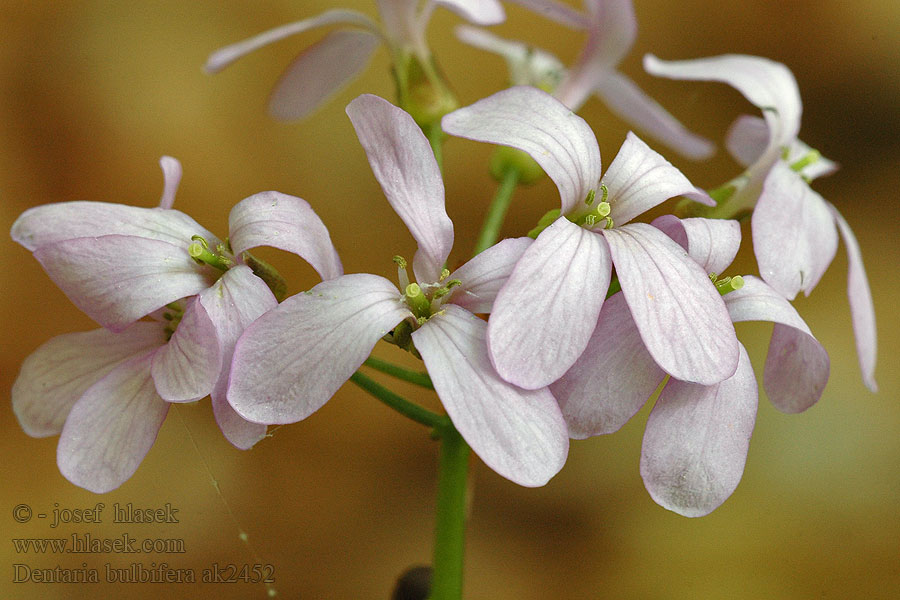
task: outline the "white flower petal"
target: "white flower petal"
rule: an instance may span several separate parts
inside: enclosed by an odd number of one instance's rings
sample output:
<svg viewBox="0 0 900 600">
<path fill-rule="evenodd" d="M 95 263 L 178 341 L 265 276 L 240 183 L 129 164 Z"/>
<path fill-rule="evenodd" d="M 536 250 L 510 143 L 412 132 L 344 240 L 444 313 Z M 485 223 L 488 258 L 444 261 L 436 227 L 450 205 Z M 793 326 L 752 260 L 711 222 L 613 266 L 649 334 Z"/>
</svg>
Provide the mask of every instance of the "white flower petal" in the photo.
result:
<svg viewBox="0 0 900 600">
<path fill-rule="evenodd" d="M 223 355 L 220 341 L 215 326 L 201 303 L 195 297 L 187 306 L 183 316 L 169 342 L 157 351 L 152 361 L 151 374 L 160 397 L 169 402 L 185 402 L 198 400 L 210 394 L 220 374 L 223 363 Z"/>
<path fill-rule="evenodd" d="M 508 238 L 483 251 L 448 276 L 447 280 L 458 279 L 463 283 L 453 289 L 450 302 L 464 308 L 473 313 L 489 313 L 499 290 L 505 284 L 517 262 L 534 240 L 524 237 L 522 238 Z"/>
<path fill-rule="evenodd" d="M 706 272 L 721 275 L 733 261 L 740 247 L 741 237 L 740 223 L 732 220 L 696 218 L 679 219 L 673 215 L 663 215 L 653 221 L 652 225 L 663 231 L 685 249 L 693 260 L 699 264 Z"/>
<path fill-rule="evenodd" d="M 496 472 L 518 484 L 531 487 L 543 485 L 563 467 L 568 451 L 568 440 L 566 426 L 556 401 L 546 388 L 530 391 L 520 389 L 502 380 L 490 365 L 485 343 L 485 322 L 463 309 L 450 304 L 413 333 L 414 342 L 421 354 L 439 397 L 458 431 L 481 459 Z"/>
<path fill-rule="evenodd" d="M 498 0 L 434 0 L 435 4 L 443 6 L 451 10 L 467 20 L 478 25 L 493 25 L 501 23 L 505 20 L 505 13 L 501 4 Z"/>
<path fill-rule="evenodd" d="M 602 237 L 578 226 L 561 217 L 541 233 L 535 241 L 525 252 L 496 298 L 488 326 L 488 343 L 494 367 L 505 380 L 527 389 L 541 388 L 561 377 L 574 363 L 586 346 L 594 329 L 610 280 L 610 262 L 609 251 Z"/>
<path fill-rule="evenodd" d="M 164 190 L 159 203 L 159 208 L 164 209 L 171 209 L 173 205 L 178 187 L 183 173 L 181 163 L 173 157 L 167 156 L 163 156 L 160 160 L 160 165 L 164 175 Z"/>
<path fill-rule="evenodd" d="M 296 422 L 305 418 L 325 404 L 369 355 L 376 342 L 404 319 L 413 316 L 400 299 L 400 292 L 387 280 L 370 274 L 353 274 L 322 282 L 309 291 L 291 297 L 258 319 L 246 329 L 235 347 L 227 396 L 229 402 L 242 417 L 255 422 L 271 424 Z"/>
<path fill-rule="evenodd" d="M 643 441 L 640 470 L 646 487 L 652 498 L 663 507 L 687 517 L 705 516 L 724 502 L 736 488 L 742 476 L 757 412 L 758 392 L 754 374 L 745 349 L 741 345 L 738 369 L 733 376 L 712 387 L 671 380 L 665 387 L 648 419 Z"/>
<path fill-rule="evenodd" d="M 576 29 L 587 29 L 590 24 L 588 17 L 569 6 L 557 0 L 507 0 L 508 2 L 522 6 L 544 17 L 571 28 Z"/>
<path fill-rule="evenodd" d="M 444 188 L 440 171 L 428 141 L 417 124 L 406 112 L 377 96 L 365 94 L 353 100 L 346 109 L 368 158 L 373 171 L 391 205 L 407 226 L 419 246 L 413 264 L 416 279 L 421 282 L 433 282 L 438 280 L 453 243 L 453 225 L 446 213 L 444 201 Z"/>
</svg>

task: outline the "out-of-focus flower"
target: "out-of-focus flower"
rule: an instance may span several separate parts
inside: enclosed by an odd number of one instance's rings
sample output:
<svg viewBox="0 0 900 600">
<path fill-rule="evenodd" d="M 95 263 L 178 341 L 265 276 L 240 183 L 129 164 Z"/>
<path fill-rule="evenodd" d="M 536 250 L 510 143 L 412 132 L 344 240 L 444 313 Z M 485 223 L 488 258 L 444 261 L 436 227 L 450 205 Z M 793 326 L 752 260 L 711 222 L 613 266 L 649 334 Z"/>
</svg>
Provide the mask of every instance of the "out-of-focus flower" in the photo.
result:
<svg viewBox="0 0 900 600">
<path fill-rule="evenodd" d="M 77 306 L 108 330 L 60 337 L 41 347 L 20 374 L 13 400 L 25 431 L 41 436 L 62 432 L 59 454 L 60 469 L 73 481 L 95 491 L 113 489 L 130 476 L 152 444 L 167 409 L 161 402 L 189 402 L 211 395 L 216 420 L 226 437 L 239 448 L 249 448 L 265 435 L 265 426 L 239 418 L 224 398 L 232 348 L 244 327 L 278 303 L 269 285 L 276 289 L 279 279 L 270 268 L 247 251 L 263 244 L 291 251 L 308 260 L 324 278 L 335 278 L 343 271 L 324 225 L 304 200 L 269 191 L 244 199 L 230 213 L 231 237 L 224 243 L 185 214 L 170 208 L 182 173 L 179 161 L 165 156 L 161 161 L 167 183 L 158 209 L 94 202 L 68 202 L 35 207 L 24 212 L 12 226 L 12 238 L 33 252 L 49 275 Z M 96 339 L 106 340 L 111 351 L 76 362 L 64 358 L 85 350 Z M 118 396 L 135 398 L 99 417 Z M 147 315 L 158 323 L 134 323 Z M 110 429 L 111 443 L 104 442 L 104 428 Z M 143 425 L 130 424 L 133 419 L 150 419 Z M 72 389 L 68 381 L 82 382 Z M 126 455 L 115 456 L 117 447 Z"/>
<path fill-rule="evenodd" d="M 653 99 L 648 96 L 630 79 L 618 71 L 617 67 L 634 43 L 637 27 L 631 0 L 585 0 L 583 13 L 552 0 L 511 0 L 563 25 L 587 32 L 586 43 L 574 65 L 567 70 L 553 54 L 517 41 L 503 39 L 485 30 L 461 25 L 457 30 L 458 37 L 469 44 L 498 54 L 505 58 L 509 66 L 511 85 L 531 85 L 549 92 L 574 111 L 578 111 L 591 94 L 598 96 L 611 111 L 640 131 L 658 140 L 687 157 L 694 159 L 708 158 L 714 151 L 714 146 L 707 140 L 692 133 Z"/>
<path fill-rule="evenodd" d="M 739 366 L 733 376 L 710 387 L 671 379 L 666 382 L 646 424 L 641 460 L 641 473 L 648 491 L 657 503 L 684 516 L 704 516 L 727 500 L 741 479 L 755 420 L 758 398 L 756 380 L 745 349 L 741 345 Z M 654 361 L 641 340 L 622 295 L 617 293 L 605 302 L 596 329 L 586 349 L 574 366 L 550 388 L 561 404 L 572 437 L 579 438 L 615 432 L 637 412 L 665 380 L 667 375 Z M 759 278 L 748 276 L 741 278 L 723 278 L 716 283 L 720 288 L 737 287 L 723 296 L 732 321 L 772 321 L 774 326 L 764 372 L 764 384 L 768 396 L 777 409 L 787 413 L 801 412 L 819 400 L 829 375 L 829 356 L 790 303 Z M 737 221 L 698 219 L 680 220 L 669 214 L 652 223 L 680 243 L 703 268 L 714 274 L 727 269 L 740 245 L 740 230 Z"/>
<path fill-rule="evenodd" d="M 608 290 L 613 264 L 626 301 L 644 342 L 656 362 L 671 375 L 683 380 L 712 385 L 732 375 L 738 363 L 738 342 L 723 302 L 707 275 L 676 242 L 646 223 L 628 223 L 637 216 L 673 196 L 696 193 L 696 189 L 678 170 L 631 133 L 601 181 L 600 150 L 589 126 L 560 102 L 534 87 L 513 87 L 446 116 L 442 122 L 444 130 L 453 135 L 515 147 L 528 153 L 558 186 L 563 208 L 546 215 L 537 239 L 524 253 L 497 297 L 488 327 L 488 343 L 493 364 L 504 379 L 527 389 L 543 387 L 558 379 L 570 368 L 587 346 Z"/>
<path fill-rule="evenodd" d="M 518 484 L 529 486 L 543 485 L 563 466 L 568 450 L 567 430 L 556 401 L 546 388 L 528 391 L 517 388 L 500 378 L 489 362 L 485 340 L 486 323 L 472 313 L 489 312 L 494 297 L 515 263 L 532 241 L 528 239 L 508 239 L 483 252 L 450 274 L 443 266 L 453 245 L 453 225 L 445 211 L 443 182 L 427 140 L 407 113 L 376 96 L 362 95 L 346 108 L 375 174 L 391 205 L 407 226 L 419 246 L 412 265 L 417 283 L 409 281 L 405 261 L 397 257 L 400 288 L 386 279 L 371 274 L 351 274 L 321 283 L 305 293 L 293 296 L 252 324 L 237 342 L 227 399 L 244 418 L 263 423 L 288 423 L 304 419 L 326 403 L 364 361 L 379 339 L 385 338 L 421 356 L 446 411 L 460 434 L 489 467 Z"/>
<path fill-rule="evenodd" d="M 747 169 L 743 174 L 713 194 L 719 204 L 716 208 L 698 211 L 700 215 L 727 218 L 752 209 L 753 245 L 761 276 L 767 283 L 787 298 L 792 300 L 800 290 L 809 295 L 834 259 L 840 233 L 849 256 L 848 295 L 860 366 L 865 384 L 872 392 L 878 388 L 874 378 L 877 349 L 874 309 L 870 289 L 855 236 L 836 208 L 811 189 L 808 183 L 812 178 L 830 173 L 837 167 L 798 140 L 802 107 L 797 83 L 789 69 L 780 63 L 754 56 L 730 55 L 682 61 L 662 61 L 649 54 L 644 61 L 646 70 L 653 74 L 676 79 L 720 81 L 731 85 L 762 111 L 765 120 L 748 116 L 739 117 L 729 131 L 727 147 Z"/>
<path fill-rule="evenodd" d="M 209 58 L 205 67 L 208 72 L 217 72 L 241 57 L 263 46 L 315 28 L 331 25 L 344 25 L 301 53 L 285 71 L 270 97 L 269 110 L 276 119 L 297 120 L 305 117 L 332 95 L 357 76 L 367 65 L 375 49 L 382 43 L 390 50 L 398 91 L 400 105 L 411 113 L 420 125 L 431 124 L 457 106 L 456 100 L 437 69 L 425 39 L 425 29 L 435 7 L 442 6 L 452 10 L 473 23 L 488 25 L 503 22 L 505 15 L 498 0 L 429 0 L 423 3 L 418 0 L 377 0 L 381 24 L 356 11 L 343 9 L 329 10 L 317 16 L 276 28 L 214 52 Z"/>
</svg>

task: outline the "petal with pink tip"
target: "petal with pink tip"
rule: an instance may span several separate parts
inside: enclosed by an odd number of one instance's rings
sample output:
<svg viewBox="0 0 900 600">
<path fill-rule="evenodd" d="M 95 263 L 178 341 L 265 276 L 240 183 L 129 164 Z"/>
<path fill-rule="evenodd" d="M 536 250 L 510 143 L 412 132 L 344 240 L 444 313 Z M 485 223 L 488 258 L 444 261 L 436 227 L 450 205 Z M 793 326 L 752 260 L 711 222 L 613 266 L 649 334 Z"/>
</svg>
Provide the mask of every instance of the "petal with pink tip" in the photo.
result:
<svg viewBox="0 0 900 600">
<path fill-rule="evenodd" d="M 282 75 L 272 91 L 269 101 L 269 112 L 274 118 L 285 121 L 299 120 L 307 116 L 356 77 L 369 63 L 372 55 L 382 41 L 379 37 L 365 30 L 347 29 L 332 32 L 318 42 L 307 48 L 295 58 Z"/>
<path fill-rule="evenodd" d="M 169 342 L 155 353 L 152 363 L 151 372 L 158 393 L 165 400 L 171 402 L 186 402 L 198 400 L 210 394 L 219 376 L 223 362 L 222 350 L 215 326 L 201 303 L 195 297 L 187 306 L 183 316 Z"/>
<path fill-rule="evenodd" d="M 520 86 L 507 89 L 444 116 L 441 123 L 444 131 L 450 134 L 470 139 L 515 147 L 528 153 L 542 168 L 558 187 L 561 198 L 562 214 L 567 214 L 583 202 L 591 190 L 597 190 L 601 167 L 600 151 L 595 137 L 587 123 L 555 98 L 536 88 Z"/>
<path fill-rule="evenodd" d="M 835 256 L 838 243 L 838 235 L 835 229 L 833 216 L 823 198 L 809 187 L 807 183 L 784 163 L 778 162 L 773 166 L 766 179 L 751 220 L 754 251 L 762 278 L 786 298 L 793 299 L 801 289 L 807 296 L 817 284 Z"/>
<path fill-rule="evenodd" d="M 848 284 L 847 288 L 858 357 L 864 383 L 870 391 L 877 392 L 877 384 L 874 377 L 877 351 L 877 335 L 872 297 L 858 242 L 848 224 L 833 205 L 826 203 L 833 215 L 839 231 L 844 242 L 848 257 Z"/>
<path fill-rule="evenodd" d="M 150 373 L 152 351 L 121 364 L 87 390 L 73 408 L 63 428 L 57 449 L 57 460 L 60 471 L 72 483 L 96 493 L 105 493 L 118 487 L 131 477 L 153 444 L 169 408 L 169 404 L 157 395 Z"/>
<path fill-rule="evenodd" d="M 798 313 L 784 297 L 760 279 L 747 274 L 742 288 L 728 293 L 724 297 L 725 303 L 734 322 L 753 321 L 770 321 L 775 323 L 764 370 L 764 386 L 770 400 L 777 409 L 786 413 L 798 413 L 807 409 L 817 402 L 823 392 L 829 376 L 830 362 L 826 350 L 816 339 Z"/>
<path fill-rule="evenodd" d="M 640 470 L 646 487 L 654 501 L 667 509 L 687 517 L 705 516 L 724 502 L 735 490 L 742 476 L 757 412 L 758 391 L 753 370 L 745 349 L 741 345 L 738 369 L 733 376 L 712 387 L 672 380 L 667 384 L 649 416 L 643 440 Z"/>
<path fill-rule="evenodd" d="M 693 260 L 697 262 L 707 273 L 722 274 L 732 262 L 740 247 L 741 237 L 740 225 L 737 221 L 731 220 L 697 218 L 679 219 L 673 215 L 663 215 L 653 221 L 652 225 L 663 231 L 685 249 Z"/>
<path fill-rule="evenodd" d="M 561 217 L 541 233 L 522 256 L 496 298 L 488 326 L 488 344 L 494 367 L 505 380 L 527 389 L 541 388 L 561 377 L 583 352 L 594 328 L 609 285 L 611 269 L 609 250 L 602 237 L 578 226 Z"/>
<path fill-rule="evenodd" d="M 326 11 L 314 17 L 275 28 L 248 39 L 217 50 L 209 57 L 204 68 L 208 73 L 215 73 L 221 70 L 236 60 L 262 47 L 289 37 L 318 27 L 336 24 L 342 24 L 354 26 L 371 32 L 376 35 L 380 35 L 380 28 L 368 17 L 354 10 L 335 9 Z"/>
<path fill-rule="evenodd" d="M 690 131 L 656 101 L 644 92 L 629 78 L 615 71 L 609 71 L 593 91 L 614 114 L 648 136 L 656 139 L 686 157 L 695 160 L 702 160 L 710 157 L 715 151 L 715 146 L 708 140 Z"/>
<path fill-rule="evenodd" d="M 323 279 L 331 279 L 343 274 L 341 263 L 325 225 L 305 200 L 275 191 L 268 191 L 255 194 L 243 200 L 233 207 L 229 216 L 229 241 L 236 256 L 258 246 L 270 246 L 294 253 L 310 263 Z"/>
<path fill-rule="evenodd" d="M 671 198 L 683 194 L 695 193 L 696 189 L 682 173 L 658 153 L 653 150 L 632 132 L 628 132 L 627 136 L 618 153 L 601 180 L 608 188 L 611 211 L 609 215 L 617 227 L 623 225 L 637 216 Z"/>
<path fill-rule="evenodd" d="M 462 284 L 454 288 L 450 302 L 464 308 L 473 313 L 489 313 L 498 292 L 506 282 L 517 262 L 533 242 L 529 237 L 508 238 L 480 253 L 448 276 L 447 280 L 459 279 Z"/>
<path fill-rule="evenodd" d="M 454 425 L 466 441 L 487 465 L 501 475 L 520 485 L 534 487 L 543 485 L 563 467 L 568 451 L 568 440 L 565 421 L 555 400 L 546 388 L 530 391 L 520 389 L 502 380 L 489 363 L 485 342 L 485 322 L 467 311 L 454 305 L 447 305 L 412 334 L 436 390 Z"/>
<path fill-rule="evenodd" d="M 60 335 L 43 344 L 25 359 L 11 391 L 13 411 L 26 434 L 35 437 L 43 437 L 59 434 L 72 407 L 88 388 L 126 360 L 160 346 L 166 342 L 162 325 L 157 323 L 139 322 L 119 334 L 104 329 Z"/>
<path fill-rule="evenodd" d="M 163 241 L 122 235 L 109 235 L 95 238 L 77 238 L 40 246 L 33 254 L 51 278 L 73 303 L 101 325 L 119 332 L 136 320 L 169 303 L 205 289 L 213 281 L 214 271 L 211 267 L 198 265 L 187 253 L 187 244 L 180 247 Z"/>
<path fill-rule="evenodd" d="M 235 349 L 227 395 L 228 401 L 243 418 L 260 423 L 290 423 L 304 419 L 325 404 L 369 355 L 376 342 L 404 319 L 413 317 L 403 303 L 396 287 L 384 278 L 367 274 L 353 274 L 322 282 L 307 292 L 292 296 L 251 324 L 238 341 Z"/>
<path fill-rule="evenodd" d="M 550 385 L 550 390 L 559 403 L 568 426 L 570 437 L 576 439 L 615 432 L 640 410 L 666 376 L 648 352 L 633 320 L 623 294 L 617 293 L 605 301 L 596 327 L 584 352 L 562 378 Z"/>
<path fill-rule="evenodd" d="M 732 323 L 721 297 L 706 274 L 675 241 L 656 228 L 644 223 L 632 223 L 625 226 L 604 231 L 622 290 L 645 345 L 660 367 L 678 379 L 708 385 L 722 381 L 734 373 L 738 359 L 738 344 Z"/>
<path fill-rule="evenodd" d="M 411 116 L 378 96 L 364 94 L 353 100 L 346 109 L 374 173 L 391 205 L 407 226 L 419 246 L 412 264 L 417 280 L 424 283 L 438 280 L 453 243 L 453 225 L 446 213 L 444 201 L 444 188 L 440 171 L 428 141 Z"/>
</svg>

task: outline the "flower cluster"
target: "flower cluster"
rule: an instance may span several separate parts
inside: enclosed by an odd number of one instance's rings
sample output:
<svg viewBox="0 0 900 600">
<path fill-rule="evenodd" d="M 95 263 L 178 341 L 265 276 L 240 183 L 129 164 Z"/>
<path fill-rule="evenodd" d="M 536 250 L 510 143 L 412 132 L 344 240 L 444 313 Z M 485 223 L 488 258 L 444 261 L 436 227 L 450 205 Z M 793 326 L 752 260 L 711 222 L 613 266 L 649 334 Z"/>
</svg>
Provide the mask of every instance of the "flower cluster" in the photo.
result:
<svg viewBox="0 0 900 600">
<path fill-rule="evenodd" d="M 265 435 L 267 425 L 298 422 L 316 412 L 363 366 L 380 340 L 420 358 L 448 420 L 486 465 L 521 486 L 542 486 L 565 465 L 570 440 L 615 432 L 656 394 L 645 432 L 639 470 L 654 501 L 684 516 L 705 516 L 726 500 L 741 480 L 759 400 L 756 377 L 732 324 L 755 319 L 775 323 L 763 376 L 767 396 L 784 413 L 802 412 L 820 399 L 829 375 L 829 356 L 790 303 L 800 290 L 809 295 L 830 264 L 841 235 L 851 260 L 848 290 L 863 379 L 873 392 L 876 342 L 871 296 L 856 240 L 839 212 L 811 189 L 810 181 L 836 167 L 798 140 L 801 106 L 796 83 L 786 66 L 753 56 L 725 56 L 672 63 L 646 56 L 648 72 L 672 78 L 730 83 L 763 112 L 763 118 L 741 116 L 729 132 L 726 145 L 747 170 L 709 192 L 697 187 L 676 167 L 631 131 L 604 172 L 594 131 L 575 111 L 594 93 L 635 127 L 693 159 L 710 155 L 712 144 L 692 134 L 616 69 L 637 34 L 630 0 L 585 0 L 584 14 L 551 0 L 516 0 L 520 4 L 587 34 L 585 49 L 569 70 L 550 54 L 469 26 L 459 29 L 461 39 L 507 58 L 513 86 L 459 109 L 425 43 L 425 26 L 435 5 L 446 6 L 477 25 L 502 22 L 504 12 L 497 1 L 435 0 L 378 0 L 381 24 L 353 10 L 332 10 L 217 51 L 206 66 L 211 72 L 266 44 L 322 25 L 344 25 L 298 56 L 272 94 L 272 112 L 281 119 L 305 116 L 364 67 L 379 41 L 390 49 L 400 106 L 366 94 L 348 104 L 347 113 L 390 207 L 401 217 L 419 247 L 411 262 L 396 256 L 397 284 L 376 274 L 345 274 L 325 226 L 306 201 L 276 192 L 256 193 L 231 209 L 228 236 L 220 239 L 171 205 L 182 173 L 178 161 L 164 156 L 165 192 L 156 209 L 90 202 L 52 204 L 27 210 L 12 227 L 12 237 L 31 252 L 65 294 L 103 329 L 54 337 L 27 359 L 13 389 L 13 407 L 25 431 L 34 436 L 60 435 L 58 463 L 66 478 L 97 493 L 114 489 L 130 477 L 152 445 L 170 404 L 210 398 L 222 433 L 238 448 L 250 448 Z M 561 203 L 524 236 L 496 241 L 459 267 L 448 269 L 455 229 L 445 209 L 442 171 L 432 150 L 444 134 L 515 148 L 528 155 L 557 186 Z M 287 299 L 278 272 L 249 253 L 259 245 L 285 249 L 311 264 L 323 282 Z M 739 220 L 750 214 L 759 274 L 723 276 L 742 243 Z M 682 198 L 675 211 L 647 223 L 636 219 L 672 198 Z"/>
</svg>

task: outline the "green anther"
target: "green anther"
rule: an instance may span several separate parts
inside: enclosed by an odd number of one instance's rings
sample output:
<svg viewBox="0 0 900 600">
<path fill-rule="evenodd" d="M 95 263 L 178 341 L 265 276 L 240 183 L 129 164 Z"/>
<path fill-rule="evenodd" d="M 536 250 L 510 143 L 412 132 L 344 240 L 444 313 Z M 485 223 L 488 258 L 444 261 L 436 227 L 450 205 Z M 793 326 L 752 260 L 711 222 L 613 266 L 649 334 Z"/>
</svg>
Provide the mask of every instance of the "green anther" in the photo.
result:
<svg viewBox="0 0 900 600">
<path fill-rule="evenodd" d="M 208 249 L 209 247 L 208 242 L 202 236 L 198 235 L 193 235 L 191 238 L 192 241 L 198 242 L 204 247 L 202 248 Z"/>
<path fill-rule="evenodd" d="M 606 203 L 608 199 L 609 193 L 608 187 L 604 184 L 602 183 L 600 184 L 602 196 L 601 197 L 601 202 Z"/>
<path fill-rule="evenodd" d="M 405 297 L 407 305 L 417 318 L 425 318 L 429 317 L 431 313 L 430 308 L 430 301 L 417 283 L 411 283 L 405 287 Z"/>
<path fill-rule="evenodd" d="M 554 209 L 549 211 L 544 215 L 540 219 L 537 226 L 528 232 L 528 237 L 534 239 L 546 228 L 559 218 L 560 214 L 560 209 Z"/>
<path fill-rule="evenodd" d="M 733 291 L 741 289 L 745 283 L 741 276 L 735 276 L 733 277 L 727 277 L 715 282 L 715 286 L 721 295 L 725 295 Z"/>
<path fill-rule="evenodd" d="M 713 283 L 715 284 L 717 280 L 718 276 L 718 274 L 716 273 L 709 273 L 708 276 Z"/>
<path fill-rule="evenodd" d="M 450 273 L 449 269 L 444 268 L 443 270 L 442 268 L 441 275 L 439 281 L 443 281 L 447 277 L 451 274 Z"/>
<path fill-rule="evenodd" d="M 392 260 L 398 265 L 398 268 L 402 269 L 406 269 L 408 264 L 406 260 L 402 257 L 398 255 L 395 255 Z"/>
<path fill-rule="evenodd" d="M 586 205 L 591 205 L 594 200 L 596 193 L 595 189 L 591 189 L 588 193 L 584 201 Z"/>
<path fill-rule="evenodd" d="M 222 271 L 228 270 L 234 264 L 231 260 L 225 257 L 213 253 L 202 245 L 204 243 L 196 241 L 189 245 L 188 250 L 189 255 L 199 263 L 204 263 Z"/>
<path fill-rule="evenodd" d="M 437 289 L 433 294 L 432 299 L 432 305 L 434 305 L 435 301 L 445 296 L 451 292 L 453 288 L 458 286 L 462 284 L 461 280 L 455 279 L 447 282 L 445 286 Z"/>
<path fill-rule="evenodd" d="M 790 168 L 795 172 L 799 172 L 807 166 L 816 162 L 822 157 L 818 150 L 813 149 L 796 161 L 790 164 Z"/>
<path fill-rule="evenodd" d="M 591 228 L 596 224 L 597 216 L 591 213 L 583 217 L 583 222 L 581 223 L 589 228 Z"/>
<path fill-rule="evenodd" d="M 782 148 L 781 157 L 781 159 L 787 161 L 789 157 L 790 152 L 790 148 L 786 146 Z"/>
</svg>

